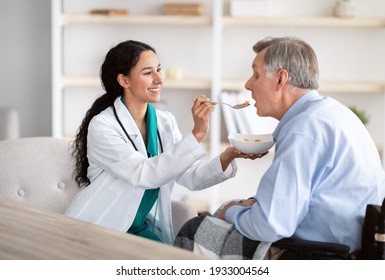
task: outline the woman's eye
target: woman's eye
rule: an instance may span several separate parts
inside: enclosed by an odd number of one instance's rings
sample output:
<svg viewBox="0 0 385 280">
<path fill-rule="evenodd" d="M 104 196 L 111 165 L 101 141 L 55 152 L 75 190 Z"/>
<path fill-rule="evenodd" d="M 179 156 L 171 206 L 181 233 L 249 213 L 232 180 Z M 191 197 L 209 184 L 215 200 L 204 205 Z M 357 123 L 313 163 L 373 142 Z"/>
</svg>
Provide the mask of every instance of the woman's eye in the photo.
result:
<svg viewBox="0 0 385 280">
<path fill-rule="evenodd" d="M 162 68 L 158 68 L 157 70 L 158 74 L 160 72 L 162 72 Z"/>
<path fill-rule="evenodd" d="M 144 75 L 151 75 L 151 71 L 147 71 L 149 72 L 144 72 Z"/>
</svg>

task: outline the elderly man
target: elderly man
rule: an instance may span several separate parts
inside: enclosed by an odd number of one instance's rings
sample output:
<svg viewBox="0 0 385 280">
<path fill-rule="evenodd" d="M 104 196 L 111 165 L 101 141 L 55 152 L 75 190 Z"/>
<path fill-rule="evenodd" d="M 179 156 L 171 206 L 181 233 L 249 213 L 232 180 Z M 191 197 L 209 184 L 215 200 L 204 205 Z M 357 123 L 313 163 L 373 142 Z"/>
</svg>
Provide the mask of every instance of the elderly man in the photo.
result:
<svg viewBox="0 0 385 280">
<path fill-rule="evenodd" d="M 385 195 L 385 176 L 376 147 L 366 128 L 351 110 L 332 98 L 322 96 L 317 92 L 319 72 L 317 58 L 314 51 L 309 44 L 297 38 L 285 37 L 281 38 L 267 38 L 256 43 L 253 48 L 257 55 L 252 63 L 253 74 L 246 83 L 246 89 L 251 90 L 258 116 L 269 116 L 278 119 L 279 123 L 272 136 L 276 142 L 274 160 L 260 181 L 255 195 L 243 201 L 233 201 L 224 205 L 216 214 L 217 218 L 209 217 L 212 221 L 220 219 L 225 220 L 217 223 L 224 227 L 230 225 L 237 235 L 251 242 L 273 242 L 286 237 L 301 239 L 348 244 L 351 252 L 360 250 L 361 234 L 366 205 L 370 203 L 380 205 Z M 253 258 L 254 251 L 247 256 L 236 244 L 226 244 L 233 241 L 227 238 L 205 241 L 203 237 L 198 243 L 194 236 L 195 249 L 183 244 L 187 230 L 204 235 L 216 235 L 216 226 L 210 226 L 203 230 L 203 223 L 199 223 L 199 229 L 193 229 L 190 222 L 181 231 L 174 245 L 197 251 L 196 247 L 200 247 L 200 252 L 220 258 L 231 258 L 236 255 L 246 258 Z"/>
</svg>

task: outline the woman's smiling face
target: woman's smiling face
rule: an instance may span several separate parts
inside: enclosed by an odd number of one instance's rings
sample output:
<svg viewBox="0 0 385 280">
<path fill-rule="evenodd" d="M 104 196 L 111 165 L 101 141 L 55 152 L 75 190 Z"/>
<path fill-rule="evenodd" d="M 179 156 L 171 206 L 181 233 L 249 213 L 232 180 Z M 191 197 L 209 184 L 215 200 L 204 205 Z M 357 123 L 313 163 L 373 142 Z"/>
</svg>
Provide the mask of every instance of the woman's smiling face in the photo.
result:
<svg viewBox="0 0 385 280">
<path fill-rule="evenodd" d="M 163 76 L 161 70 L 160 64 L 157 55 L 153 52 L 149 50 L 141 52 L 139 59 L 137 63 L 133 68 L 127 77 L 129 85 L 129 91 L 133 97 L 140 100 L 144 102 L 157 103 L 160 99 L 160 91 L 163 84 Z"/>
</svg>

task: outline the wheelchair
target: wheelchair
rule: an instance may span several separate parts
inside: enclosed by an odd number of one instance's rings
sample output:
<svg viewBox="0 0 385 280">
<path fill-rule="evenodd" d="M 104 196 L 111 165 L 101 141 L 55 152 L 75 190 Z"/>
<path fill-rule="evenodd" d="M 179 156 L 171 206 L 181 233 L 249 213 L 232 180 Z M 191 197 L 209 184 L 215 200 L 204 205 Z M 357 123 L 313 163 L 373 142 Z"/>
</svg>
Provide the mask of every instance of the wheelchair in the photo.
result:
<svg viewBox="0 0 385 280">
<path fill-rule="evenodd" d="M 279 259 L 286 260 L 325 260 L 329 259 L 352 260 L 356 259 L 363 260 L 385 260 L 385 199 L 384 199 L 381 206 L 369 204 L 367 206 L 364 221 L 361 244 L 361 249 L 359 252 L 349 253 L 349 246 L 342 244 L 305 240 L 301 240 L 290 238 L 285 238 L 273 243 L 272 246 L 285 249 L 283 254 Z"/>
</svg>

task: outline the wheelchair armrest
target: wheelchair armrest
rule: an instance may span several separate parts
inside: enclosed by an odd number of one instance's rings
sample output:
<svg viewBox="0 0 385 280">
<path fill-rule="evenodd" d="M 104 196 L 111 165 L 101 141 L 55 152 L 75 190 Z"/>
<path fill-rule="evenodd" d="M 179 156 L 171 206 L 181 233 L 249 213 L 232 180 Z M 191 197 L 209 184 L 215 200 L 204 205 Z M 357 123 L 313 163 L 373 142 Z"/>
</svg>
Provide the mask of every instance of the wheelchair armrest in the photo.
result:
<svg viewBox="0 0 385 280">
<path fill-rule="evenodd" d="M 282 258 L 287 259 L 345 259 L 349 259 L 349 246 L 342 244 L 314 241 L 294 239 L 292 238 L 285 238 L 280 240 L 273 243 L 272 246 L 280 248 L 286 249 L 286 253 L 284 254 Z"/>
</svg>

